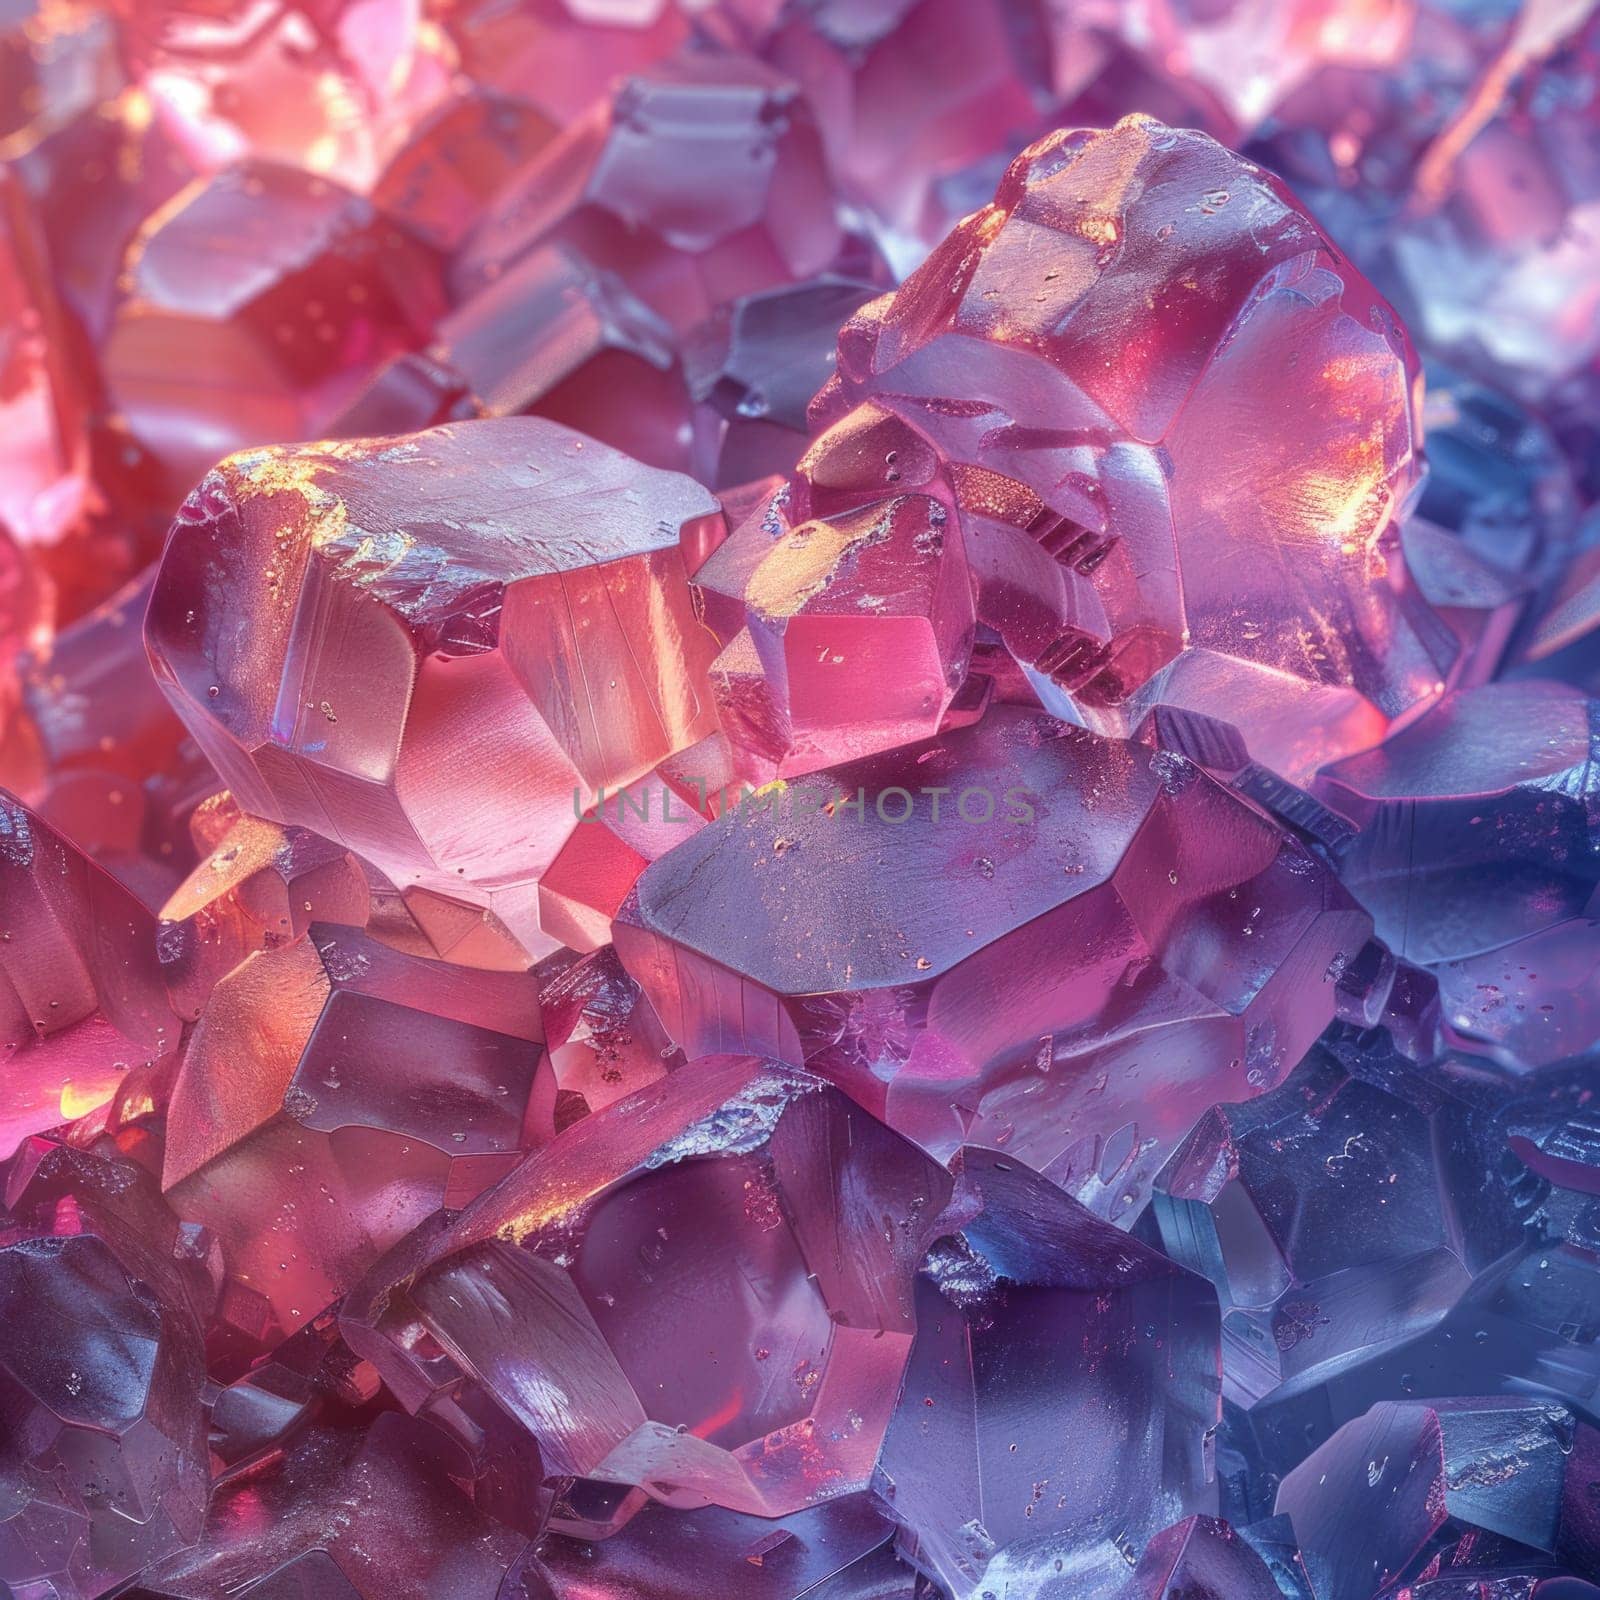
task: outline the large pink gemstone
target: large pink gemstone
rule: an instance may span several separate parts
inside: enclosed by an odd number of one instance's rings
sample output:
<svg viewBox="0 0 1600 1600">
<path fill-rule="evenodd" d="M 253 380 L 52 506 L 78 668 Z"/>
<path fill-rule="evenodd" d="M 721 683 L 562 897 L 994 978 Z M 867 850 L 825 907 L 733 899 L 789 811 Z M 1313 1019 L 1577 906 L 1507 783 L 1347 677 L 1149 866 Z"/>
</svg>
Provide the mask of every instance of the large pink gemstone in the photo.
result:
<svg viewBox="0 0 1600 1600">
<path fill-rule="evenodd" d="M 545 1473 L 637 1488 L 682 1510 L 710 1504 L 772 1518 L 867 1487 L 914 1333 L 911 1278 L 951 1190 L 948 1174 L 821 1080 L 753 1057 L 706 1059 L 577 1123 L 444 1230 L 417 1236 L 345 1302 L 345 1335 L 412 1410 L 487 1391 L 507 1418 L 536 1439 Z"/>
<path fill-rule="evenodd" d="M 706 491 L 540 419 L 501 419 L 445 427 L 411 438 L 238 455 L 209 476 L 183 510 L 160 571 L 146 629 L 162 684 L 242 806 L 253 814 L 307 827 L 360 853 L 396 883 L 488 907 L 532 956 L 555 946 L 542 927 L 539 880 L 602 791 L 628 784 L 711 731 L 705 678 L 715 642 L 693 617 L 680 539 L 718 512 Z"/>
<path fill-rule="evenodd" d="M 1017 157 L 990 205 L 966 218 L 897 293 L 862 310 L 841 332 L 838 374 L 812 407 L 821 434 L 800 467 L 790 515 L 799 520 L 901 493 L 937 496 L 957 518 L 978 589 L 979 620 L 1000 634 L 1049 708 L 1104 732 L 1127 731 L 1153 703 L 1182 705 L 1233 721 L 1260 762 L 1297 779 L 1328 758 L 1372 744 L 1440 693 L 1457 657 L 1456 641 L 1408 582 L 1394 521 L 1416 481 L 1415 357 L 1395 317 L 1275 180 L 1203 137 L 1132 116 L 1107 132 L 1054 133 Z"/>
<path fill-rule="evenodd" d="M 1135 1216 L 1160 1162 L 1212 1103 L 1251 1097 L 1281 1080 L 1334 1016 L 1337 980 L 1370 935 L 1370 922 L 1305 847 L 1178 755 L 1102 739 L 1034 710 L 995 706 L 978 725 L 754 795 L 647 868 L 614 927 L 618 954 L 688 1055 L 745 1049 L 819 1071 L 942 1160 L 967 1141 L 1004 1149 L 1111 1218 Z"/>
</svg>

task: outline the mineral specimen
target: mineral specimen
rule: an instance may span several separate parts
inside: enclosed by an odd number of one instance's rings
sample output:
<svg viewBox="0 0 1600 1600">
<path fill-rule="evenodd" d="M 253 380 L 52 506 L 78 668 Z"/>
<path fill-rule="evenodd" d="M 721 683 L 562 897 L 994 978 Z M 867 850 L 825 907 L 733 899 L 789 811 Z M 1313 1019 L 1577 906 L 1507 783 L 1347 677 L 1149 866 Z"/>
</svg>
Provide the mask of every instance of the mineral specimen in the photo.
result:
<svg viewBox="0 0 1600 1600">
<path fill-rule="evenodd" d="M 1600 838 L 1593 706 L 1600 701 L 1600 18 L 1589 0 L 0 0 L 0 1226 L 0 1600 L 1600 1600 Z"/>
<path fill-rule="evenodd" d="M 363 854 L 395 882 L 488 907 L 532 956 L 555 947 L 540 923 L 539 882 L 591 804 L 711 731 L 705 676 L 715 642 L 691 614 L 682 539 L 716 512 L 715 501 L 684 477 L 642 469 L 613 451 L 540 419 L 501 419 L 441 428 L 409 440 L 244 453 L 212 472 L 185 505 L 157 579 L 146 626 L 159 681 L 236 798 L 250 813 L 310 828 Z"/>
</svg>

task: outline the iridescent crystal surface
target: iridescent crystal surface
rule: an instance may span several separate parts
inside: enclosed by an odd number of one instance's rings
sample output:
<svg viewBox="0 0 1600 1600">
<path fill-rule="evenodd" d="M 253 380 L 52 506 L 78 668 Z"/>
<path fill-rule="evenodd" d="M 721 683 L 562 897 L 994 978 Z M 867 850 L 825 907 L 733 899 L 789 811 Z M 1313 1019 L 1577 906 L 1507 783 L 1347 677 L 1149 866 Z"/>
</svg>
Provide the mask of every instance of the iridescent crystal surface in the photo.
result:
<svg viewBox="0 0 1600 1600">
<path fill-rule="evenodd" d="M 1591 0 L 0 0 L 0 1600 L 1600 1600 L 1600 16 Z"/>
</svg>

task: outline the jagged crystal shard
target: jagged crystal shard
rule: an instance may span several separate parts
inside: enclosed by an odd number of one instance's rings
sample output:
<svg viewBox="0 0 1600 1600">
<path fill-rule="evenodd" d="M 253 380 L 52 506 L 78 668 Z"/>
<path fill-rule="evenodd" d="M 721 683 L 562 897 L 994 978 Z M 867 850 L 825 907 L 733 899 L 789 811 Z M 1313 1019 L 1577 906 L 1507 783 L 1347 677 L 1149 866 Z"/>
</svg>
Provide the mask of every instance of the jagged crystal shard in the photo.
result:
<svg viewBox="0 0 1600 1600">
<path fill-rule="evenodd" d="M 1341 877 L 1373 914 L 1379 933 L 1398 954 L 1426 966 L 1438 975 L 1443 1019 L 1461 1043 L 1523 1070 L 1591 1049 L 1600 1041 L 1600 1013 L 1594 981 L 1600 946 L 1595 895 L 1600 885 L 1600 859 L 1594 851 L 1597 716 L 1595 703 L 1570 685 L 1522 679 L 1455 693 L 1377 750 L 1332 764 L 1318 778 L 1317 791 L 1361 827 L 1340 862 Z"/>
</svg>

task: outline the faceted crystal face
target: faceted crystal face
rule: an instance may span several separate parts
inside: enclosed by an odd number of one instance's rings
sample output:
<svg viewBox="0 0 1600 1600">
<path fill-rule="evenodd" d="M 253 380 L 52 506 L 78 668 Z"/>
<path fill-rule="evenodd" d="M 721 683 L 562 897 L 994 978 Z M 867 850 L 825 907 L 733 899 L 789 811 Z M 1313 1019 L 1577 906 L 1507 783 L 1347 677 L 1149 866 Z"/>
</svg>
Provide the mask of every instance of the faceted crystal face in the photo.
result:
<svg viewBox="0 0 1600 1600">
<path fill-rule="evenodd" d="M 425 1407 L 441 1394 L 483 1393 L 537 1442 L 545 1473 L 636 1487 L 665 1505 L 777 1517 L 866 1488 L 916 1329 L 911 1278 L 951 1189 L 947 1173 L 818 1078 L 742 1055 L 704 1060 L 579 1121 L 449 1226 L 397 1257 L 345 1302 L 345 1335 L 410 1407 Z"/>
<path fill-rule="evenodd" d="M 161 1600 L 228 1600 L 253 1586 L 259 1594 L 320 1600 L 385 1600 L 399 1592 L 450 1596 L 452 1600 L 497 1600 L 507 1573 L 523 1554 L 527 1539 L 476 1511 L 455 1489 L 451 1475 L 456 1466 L 448 1441 L 434 1428 L 389 1411 L 360 1429 L 320 1426 L 305 1433 L 278 1464 L 263 1473 L 237 1479 L 216 1492 L 198 1542 L 150 1568 L 141 1591 Z"/>
<path fill-rule="evenodd" d="M 1275 181 L 1205 138 L 1132 116 L 1109 132 L 1050 135 L 1014 161 L 991 204 L 962 222 L 896 294 L 865 308 L 841 333 L 839 374 L 812 406 L 821 434 L 801 464 L 794 514 L 802 518 L 892 492 L 934 495 L 959 519 L 983 621 L 1003 637 L 1046 704 L 1103 731 L 1127 731 L 1157 701 L 1224 716 L 1242 730 L 1256 759 L 1295 780 L 1333 756 L 1378 742 L 1391 720 L 1436 698 L 1453 666 L 1458 645 L 1408 583 L 1393 524 L 1416 480 L 1415 355 L 1394 316 Z"/>
<path fill-rule="evenodd" d="M 1584 1479 L 1598 1457 L 1594 1430 L 1550 1400 L 1503 1397 L 1380 1404 L 1342 1429 L 1284 1479 L 1277 1502 L 1293 1521 L 1316 1600 L 1372 1591 L 1420 1571 L 1437 1548 L 1494 1536 L 1534 1554 L 1586 1563 L 1593 1559 L 1593 1509 Z"/>
<path fill-rule="evenodd" d="M 209 1487 L 202 1396 L 205 1379 L 200 1318 L 204 1311 L 187 1296 L 176 1245 L 177 1223 L 152 1195 L 142 1194 L 130 1165 L 70 1156 L 59 1148 L 30 1151 L 10 1169 L 5 1224 L 0 1229 L 0 1404 L 8 1421 L 0 1475 L 0 1579 L 10 1593 L 87 1600 L 116 1588 L 198 1536 Z"/>
<path fill-rule="evenodd" d="M 1217 1283 L 1224 1307 L 1223 1377 L 1227 1398 L 1246 1407 L 1283 1384 L 1303 1388 L 1334 1372 L 1355 1353 L 1369 1358 L 1437 1324 L 1470 1282 L 1457 1202 L 1433 1152 L 1447 1137 L 1448 1121 L 1346 1074 L 1331 1058 L 1316 1053 L 1287 1084 L 1247 1106 L 1218 1106 L 1186 1138 L 1156 1183 L 1152 1214 L 1163 1246 L 1172 1257 Z"/>
<path fill-rule="evenodd" d="M 853 512 L 788 525 L 781 494 L 751 515 L 695 574 L 704 614 L 728 636 L 711 674 L 720 725 L 752 777 L 794 776 L 936 733 L 966 674 L 974 626 L 972 585 L 959 533 L 942 502 L 920 494 L 888 499 Z"/>
<path fill-rule="evenodd" d="M 435 258 L 360 199 L 324 177 L 252 160 L 195 185 L 150 219 L 128 252 L 129 292 L 107 337 L 103 358 L 107 388 L 135 438 L 159 461 L 175 502 L 222 456 L 245 447 L 321 436 L 386 358 L 423 343 L 443 307 Z"/>
<path fill-rule="evenodd" d="M 978 1600 L 987 1593 L 1028 1595 L 1116 1593 L 1127 1575 L 1128 1551 L 1207 1501 L 1211 1474 L 1203 1440 L 1219 1416 L 1216 1298 L 1210 1286 L 1093 1216 L 1051 1184 L 990 1151 L 967 1150 L 959 1163 L 964 1196 L 977 1215 L 933 1247 L 917 1282 L 917 1341 L 880 1461 L 879 1489 L 901 1523 L 903 1551 L 958 1600 Z M 1059 1448 L 1063 1437 L 1076 1441 L 1070 1456 Z"/>
<path fill-rule="evenodd" d="M 1180 757 L 1104 739 L 1022 708 L 996 707 L 975 727 L 754 796 L 647 868 L 615 926 L 616 949 L 671 1034 L 690 1053 L 754 1049 L 823 1074 L 942 1160 L 964 1141 L 1002 1147 L 1105 1215 L 1133 1218 L 1160 1163 L 1211 1103 L 1255 1095 L 1279 1081 L 1333 1016 L 1336 978 L 1365 941 L 1369 924 L 1310 852 Z"/>
<path fill-rule="evenodd" d="M 1318 791 L 1361 826 L 1340 869 L 1345 881 L 1373 914 L 1379 933 L 1396 952 L 1437 972 L 1445 1021 L 1462 1042 L 1517 1068 L 1537 1067 L 1593 1047 L 1600 1035 L 1593 976 L 1600 953 L 1592 901 L 1600 876 L 1591 842 L 1594 805 L 1594 709 L 1582 692 L 1560 683 L 1528 680 L 1493 684 L 1454 694 L 1378 750 L 1331 765 L 1318 780 Z"/>
<path fill-rule="evenodd" d="M 162 1181 L 174 1210 L 216 1234 L 231 1281 L 262 1303 L 262 1343 L 290 1334 L 339 1297 L 383 1251 L 443 1206 L 459 1207 L 510 1170 L 536 1130 L 541 1031 L 533 985 L 522 975 L 478 973 L 402 956 L 350 930 L 317 927 L 301 942 L 252 954 L 216 985 L 188 1039 L 168 1105 Z M 241 1036 L 252 1041 L 247 1061 L 236 1055 Z"/>
<path fill-rule="evenodd" d="M 93 1111 L 105 1102 L 129 1070 L 175 1050 L 181 1030 L 162 985 L 155 945 L 155 918 L 131 894 L 25 806 L 0 792 L 0 1005 L 4 1012 L 5 1059 L 0 1069 L 0 1151 L 9 1156 L 22 1138 Z"/>
<path fill-rule="evenodd" d="M 163 560 L 146 628 L 162 686 L 241 804 L 253 814 L 307 827 L 360 853 L 403 889 L 418 888 L 490 908 L 531 956 L 555 946 L 541 924 L 539 881 L 592 803 L 710 732 L 712 706 L 704 683 L 715 640 L 692 616 L 681 538 L 716 510 L 708 494 L 681 476 L 650 471 L 595 443 L 538 419 L 503 419 L 436 429 L 410 440 L 260 452 L 228 460 L 191 497 Z"/>
</svg>

